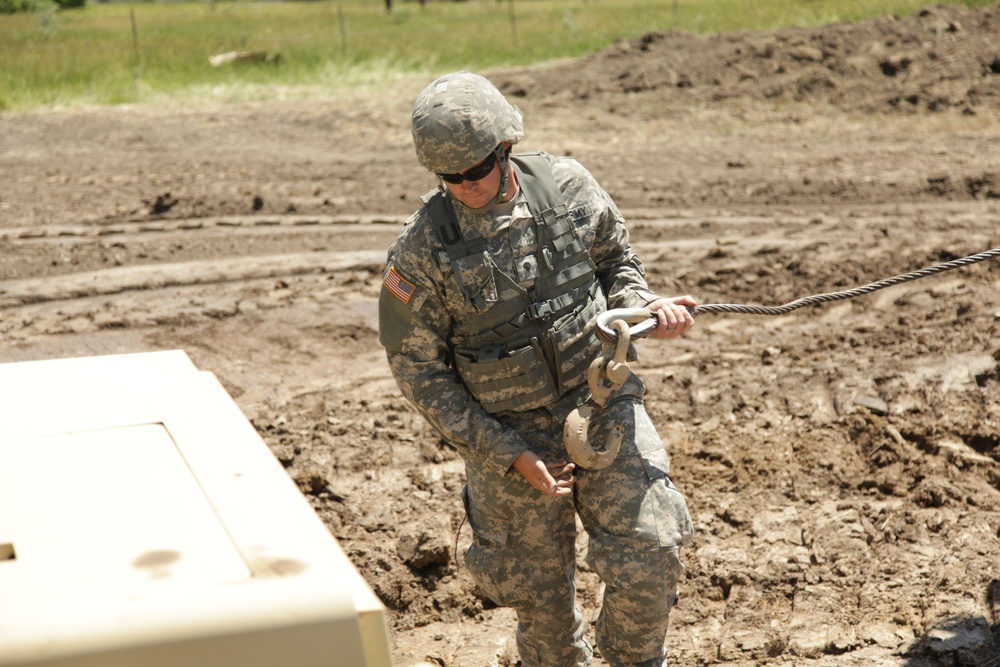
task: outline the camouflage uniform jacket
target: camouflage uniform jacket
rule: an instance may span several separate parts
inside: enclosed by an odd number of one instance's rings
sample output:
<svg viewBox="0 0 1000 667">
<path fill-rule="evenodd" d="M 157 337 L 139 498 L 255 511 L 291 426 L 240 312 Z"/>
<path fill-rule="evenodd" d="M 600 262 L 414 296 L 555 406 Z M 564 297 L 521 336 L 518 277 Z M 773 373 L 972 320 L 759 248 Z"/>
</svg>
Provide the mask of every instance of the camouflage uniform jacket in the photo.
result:
<svg viewBox="0 0 1000 667">
<path fill-rule="evenodd" d="M 528 446 L 519 434 L 506 428 L 473 397 L 453 366 L 455 351 L 466 341 L 456 334 L 456 323 L 462 315 L 483 305 L 473 304 L 458 285 L 443 242 L 426 204 L 410 218 L 388 253 L 385 276 L 379 302 L 379 339 L 385 348 L 391 370 L 401 390 L 446 441 L 459 448 L 464 458 L 471 458 L 502 475 Z M 613 201 L 584 167 L 574 160 L 544 154 L 580 239 L 587 248 L 609 308 L 642 307 L 657 297 L 646 285 L 642 264 L 632 251 L 622 216 Z M 454 209 L 464 237 L 482 239 L 493 266 L 530 292 L 536 274 L 523 271 L 525 257 L 534 257 L 537 249 L 534 220 L 522 192 L 515 198 L 510 214 L 474 215 L 460 205 Z M 485 294 L 486 307 L 497 301 L 498 294 Z"/>
</svg>

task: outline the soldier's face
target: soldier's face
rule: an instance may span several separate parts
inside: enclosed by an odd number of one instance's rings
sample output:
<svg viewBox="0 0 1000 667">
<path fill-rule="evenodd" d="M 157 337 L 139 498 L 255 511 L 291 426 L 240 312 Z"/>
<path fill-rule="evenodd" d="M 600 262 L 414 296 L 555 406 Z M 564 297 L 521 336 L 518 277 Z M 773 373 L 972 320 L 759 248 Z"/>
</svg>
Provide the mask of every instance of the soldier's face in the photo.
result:
<svg viewBox="0 0 1000 667">
<path fill-rule="evenodd" d="M 460 184 L 455 184 L 445 181 L 446 186 L 454 198 L 469 208 L 481 208 L 487 204 L 497 195 L 500 186 L 501 174 L 498 161 L 484 178 L 475 181 L 463 180 Z"/>
</svg>

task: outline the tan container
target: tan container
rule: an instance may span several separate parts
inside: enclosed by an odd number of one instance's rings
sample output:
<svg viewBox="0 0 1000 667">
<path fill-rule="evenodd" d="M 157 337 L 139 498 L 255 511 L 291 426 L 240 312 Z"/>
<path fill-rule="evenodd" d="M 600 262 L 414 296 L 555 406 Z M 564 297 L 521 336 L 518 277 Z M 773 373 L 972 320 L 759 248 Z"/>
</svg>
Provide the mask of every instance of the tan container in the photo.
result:
<svg viewBox="0 0 1000 667">
<path fill-rule="evenodd" d="M 67 667 L 266 667 L 389 667 L 392 663 L 383 607 L 248 421 L 212 374 L 198 371 L 182 351 L 0 364 L 0 665 L 39 665 Z"/>
</svg>

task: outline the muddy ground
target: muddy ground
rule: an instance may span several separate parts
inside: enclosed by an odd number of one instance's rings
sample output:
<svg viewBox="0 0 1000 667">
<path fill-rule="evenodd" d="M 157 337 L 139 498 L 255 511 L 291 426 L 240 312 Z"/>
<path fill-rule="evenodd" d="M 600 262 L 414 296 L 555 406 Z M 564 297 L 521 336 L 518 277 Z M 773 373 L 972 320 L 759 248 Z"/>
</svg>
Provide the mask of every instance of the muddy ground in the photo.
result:
<svg viewBox="0 0 1000 667">
<path fill-rule="evenodd" d="M 459 553 L 470 538 L 461 521 L 462 464 L 399 396 L 377 343 L 375 306 L 385 249 L 433 180 L 416 165 L 408 129 L 409 105 L 430 77 L 416 77 L 349 96 L 322 95 L 268 103 L 143 106 L 0 114 L 0 362 L 178 348 L 218 376 L 387 606 L 399 667 L 422 661 L 456 667 L 515 664 L 511 613 L 477 596 Z M 993 259 L 845 300 L 771 316 L 708 314 L 679 342 L 641 341 L 634 369 L 649 385 L 648 406 L 672 454 L 675 483 L 688 497 L 697 532 L 668 642 L 672 665 L 756 665 L 857 666 L 1000 665 L 1000 261 Z M 1000 11 L 937 8 L 913 16 L 803 30 L 697 37 L 680 33 L 652 34 L 578 61 L 487 74 L 525 111 L 527 137 L 521 148 L 573 155 L 589 167 L 623 208 L 652 286 L 663 294 L 691 293 L 703 303 L 781 304 L 801 296 L 843 290 L 1000 246 Z M 593 618 L 599 585 L 581 558 L 581 603 Z"/>
</svg>

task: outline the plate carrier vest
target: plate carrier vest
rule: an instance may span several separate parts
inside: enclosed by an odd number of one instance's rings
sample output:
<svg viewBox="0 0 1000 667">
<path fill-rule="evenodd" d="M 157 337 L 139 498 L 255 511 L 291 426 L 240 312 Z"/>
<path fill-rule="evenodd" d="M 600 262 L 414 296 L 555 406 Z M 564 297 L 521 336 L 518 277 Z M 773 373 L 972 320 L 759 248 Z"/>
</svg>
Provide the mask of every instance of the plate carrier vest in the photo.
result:
<svg viewBox="0 0 1000 667">
<path fill-rule="evenodd" d="M 467 258 L 491 267 L 499 299 L 490 306 L 482 296 L 482 289 L 463 280 L 460 270 L 452 273 L 474 308 L 455 314 L 454 334 L 460 343 L 452 348 L 452 363 L 468 389 L 488 413 L 529 410 L 551 403 L 585 382 L 588 367 L 602 347 L 594 332 L 598 315 L 607 309 L 606 299 L 595 274 L 596 267 L 573 222 L 545 156 L 538 154 L 510 156 L 517 178 L 533 216 L 537 234 L 536 260 L 539 274 L 529 292 L 493 264 L 483 239 L 464 239 L 451 202 L 440 190 L 426 198 L 428 212 L 446 251 L 444 262 L 453 264 Z"/>
</svg>

